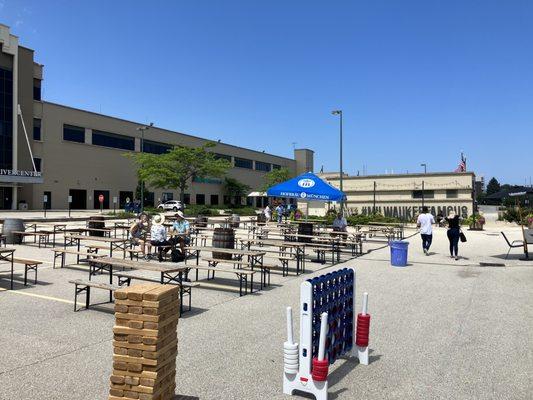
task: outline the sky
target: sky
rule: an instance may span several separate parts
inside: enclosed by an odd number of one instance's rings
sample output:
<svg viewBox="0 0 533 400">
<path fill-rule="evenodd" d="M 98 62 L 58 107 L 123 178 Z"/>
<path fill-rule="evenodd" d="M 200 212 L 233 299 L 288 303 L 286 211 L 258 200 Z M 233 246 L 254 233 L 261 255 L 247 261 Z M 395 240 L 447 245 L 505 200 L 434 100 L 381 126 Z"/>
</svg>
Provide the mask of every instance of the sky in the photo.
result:
<svg viewBox="0 0 533 400">
<path fill-rule="evenodd" d="M 23 45 L 36 50 L 35 60 L 45 66 L 43 96 L 45 100 L 165 128 L 292 158 L 293 147 L 315 150 L 315 171 L 339 171 L 339 120 L 331 110 L 344 110 L 344 171 L 351 174 L 421 172 L 425 162 L 429 172 L 453 171 L 458 165 L 461 150 L 466 154 L 469 169 L 488 180 L 494 175 L 501 183 L 528 184 L 533 174 L 533 1 L 521 0 L 320 1 L 304 0 L 266 1 L 240 0 L 209 1 L 71 0 L 26 1 L 0 0 L 0 22 L 9 26 Z"/>
</svg>

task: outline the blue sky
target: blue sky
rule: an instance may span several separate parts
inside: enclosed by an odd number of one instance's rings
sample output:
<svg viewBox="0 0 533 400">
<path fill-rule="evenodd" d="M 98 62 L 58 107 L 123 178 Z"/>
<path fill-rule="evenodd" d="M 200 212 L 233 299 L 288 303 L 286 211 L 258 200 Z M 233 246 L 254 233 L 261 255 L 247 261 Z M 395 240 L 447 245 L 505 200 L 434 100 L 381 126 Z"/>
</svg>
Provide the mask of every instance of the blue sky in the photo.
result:
<svg viewBox="0 0 533 400">
<path fill-rule="evenodd" d="M 469 170 L 505 182 L 521 184 L 532 175 L 533 112 L 533 1 L 454 1 L 235 1 L 51 1 L 0 0 L 0 22 L 11 26 L 23 45 L 36 50 L 36 60 L 45 65 L 44 99 L 140 122 L 153 122 L 158 126 L 290 157 L 294 144 L 316 150 L 315 169 L 338 170 L 338 122 L 330 111 L 339 108 L 344 111 L 345 172 L 354 173 L 366 166 L 367 173 L 421 171 L 420 163 L 427 162 L 429 171 L 450 171 L 456 167 L 462 149 L 468 158 Z"/>
</svg>

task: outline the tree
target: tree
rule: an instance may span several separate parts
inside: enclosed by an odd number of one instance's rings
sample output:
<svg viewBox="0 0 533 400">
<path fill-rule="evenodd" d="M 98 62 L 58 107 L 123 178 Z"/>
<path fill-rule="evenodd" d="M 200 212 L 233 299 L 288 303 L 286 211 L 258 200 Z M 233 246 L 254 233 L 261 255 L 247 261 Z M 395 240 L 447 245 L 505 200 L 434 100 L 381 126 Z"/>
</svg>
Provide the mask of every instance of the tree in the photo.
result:
<svg viewBox="0 0 533 400">
<path fill-rule="evenodd" d="M 496 193 L 501 190 L 501 188 L 500 184 L 496 178 L 494 177 L 492 178 L 491 178 L 487 185 L 486 194 L 489 195 Z"/>
<path fill-rule="evenodd" d="M 138 168 L 138 175 L 140 180 L 143 180 L 153 187 L 165 189 L 178 189 L 180 193 L 180 199 L 183 203 L 185 191 L 193 178 L 219 178 L 223 177 L 231 166 L 230 162 L 224 159 L 216 159 L 215 154 L 207 150 L 215 146 L 211 141 L 202 146 L 193 148 L 192 147 L 176 146 L 167 152 L 162 154 L 140 153 L 129 153 L 125 156 L 131 157 Z"/>
<path fill-rule="evenodd" d="M 269 188 L 279 183 L 285 182 L 292 177 L 292 175 L 288 168 L 283 167 L 285 168 L 273 169 L 264 176 L 264 183 L 261 190 L 265 191 Z"/>
<path fill-rule="evenodd" d="M 224 193 L 229 197 L 231 205 L 235 205 L 235 201 L 237 197 L 242 197 L 247 195 L 251 187 L 233 178 L 226 177 L 224 181 Z"/>
</svg>

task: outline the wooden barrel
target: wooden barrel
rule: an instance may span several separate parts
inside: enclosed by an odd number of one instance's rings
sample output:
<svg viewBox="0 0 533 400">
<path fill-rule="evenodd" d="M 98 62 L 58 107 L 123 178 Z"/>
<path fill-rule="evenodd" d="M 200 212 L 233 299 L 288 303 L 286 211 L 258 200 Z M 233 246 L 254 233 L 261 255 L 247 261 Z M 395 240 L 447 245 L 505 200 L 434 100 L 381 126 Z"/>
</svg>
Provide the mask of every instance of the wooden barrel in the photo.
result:
<svg viewBox="0 0 533 400">
<path fill-rule="evenodd" d="M 257 216 L 257 225 L 265 225 L 266 223 L 266 216 L 262 213 L 258 215 Z"/>
<path fill-rule="evenodd" d="M 238 228 L 240 224 L 240 216 L 237 214 L 233 214 L 230 221 L 230 226 L 233 228 Z"/>
<path fill-rule="evenodd" d="M 208 218 L 206 216 L 198 215 L 195 220 L 195 226 L 198 227 L 207 227 Z"/>
<path fill-rule="evenodd" d="M 89 219 L 88 223 L 89 233 L 91 236 L 99 236 L 103 237 L 105 232 L 101 230 L 91 230 L 91 228 L 96 229 L 104 229 L 105 227 L 105 221 L 103 216 L 91 216 Z"/>
<path fill-rule="evenodd" d="M 7 244 L 22 244 L 22 236 L 13 234 L 12 232 L 17 231 L 25 231 L 24 223 L 22 219 L 12 218 L 4 218 L 3 228 L 2 232 L 6 239 Z"/>
<path fill-rule="evenodd" d="M 301 235 L 313 235 L 313 224 L 311 223 L 299 223 L 298 226 L 298 234 Z M 311 238 L 303 237 L 299 237 L 297 241 L 307 243 L 313 242 Z"/>
<path fill-rule="evenodd" d="M 212 247 L 224 248 L 228 248 L 233 249 L 235 244 L 235 233 L 233 229 L 229 228 L 215 228 L 213 235 L 212 242 Z M 224 253 L 212 252 L 213 259 L 214 258 L 224 259 L 228 260 L 232 258 L 232 254 L 228 253 Z"/>
</svg>

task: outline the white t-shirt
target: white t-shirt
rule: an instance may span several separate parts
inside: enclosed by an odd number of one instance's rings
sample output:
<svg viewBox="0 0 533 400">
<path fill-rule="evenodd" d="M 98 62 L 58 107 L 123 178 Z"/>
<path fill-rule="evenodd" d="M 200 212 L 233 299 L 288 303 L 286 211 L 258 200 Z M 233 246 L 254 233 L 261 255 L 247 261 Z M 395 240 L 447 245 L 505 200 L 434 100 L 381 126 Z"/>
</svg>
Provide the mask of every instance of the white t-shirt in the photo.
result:
<svg viewBox="0 0 533 400">
<path fill-rule="evenodd" d="M 429 213 L 424 213 L 426 214 L 420 214 L 417 219 L 417 224 L 420 224 L 420 233 L 423 234 L 431 235 L 432 233 L 432 226 L 435 222 L 433 215 Z"/>
</svg>

